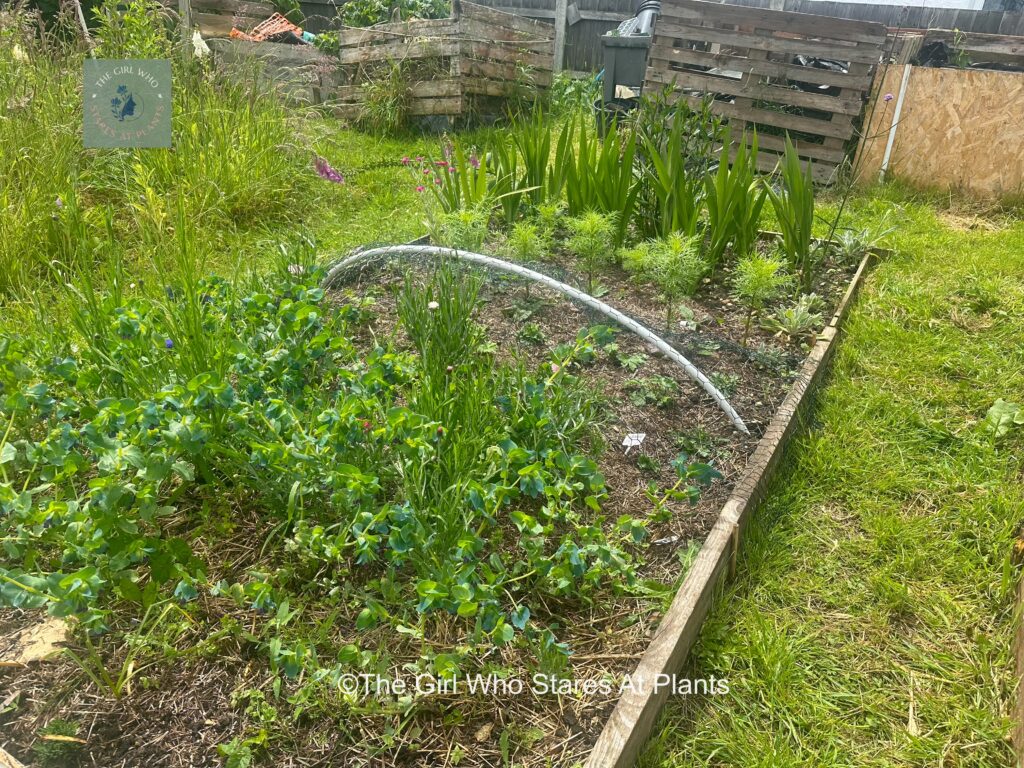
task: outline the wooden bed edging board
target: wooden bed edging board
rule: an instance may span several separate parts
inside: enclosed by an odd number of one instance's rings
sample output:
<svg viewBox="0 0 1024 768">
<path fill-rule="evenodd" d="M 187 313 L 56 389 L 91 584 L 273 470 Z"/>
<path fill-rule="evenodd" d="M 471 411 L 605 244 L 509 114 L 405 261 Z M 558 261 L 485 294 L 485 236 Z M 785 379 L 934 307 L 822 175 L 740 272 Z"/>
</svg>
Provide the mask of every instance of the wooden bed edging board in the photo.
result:
<svg viewBox="0 0 1024 768">
<path fill-rule="evenodd" d="M 830 322 L 819 336 L 791 389 L 760 440 L 731 496 L 722 508 L 719 517 L 698 554 L 630 680 L 631 685 L 624 691 L 599 736 L 586 764 L 586 768 L 626 768 L 633 765 L 646 742 L 671 687 L 657 682 L 681 669 L 711 607 L 715 590 L 733 566 L 743 530 L 761 499 L 780 461 L 787 443 L 799 425 L 801 407 L 811 399 L 810 394 L 823 378 L 834 349 L 838 332 L 868 269 L 881 253 L 873 250 L 863 258 Z"/>
</svg>

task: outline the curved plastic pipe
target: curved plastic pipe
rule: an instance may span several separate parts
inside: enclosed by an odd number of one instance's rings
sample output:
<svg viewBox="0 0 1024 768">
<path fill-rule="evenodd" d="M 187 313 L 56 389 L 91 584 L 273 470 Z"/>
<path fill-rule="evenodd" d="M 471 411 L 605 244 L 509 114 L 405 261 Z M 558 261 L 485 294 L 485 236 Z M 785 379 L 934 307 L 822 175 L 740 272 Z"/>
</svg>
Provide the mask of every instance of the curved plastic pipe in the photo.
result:
<svg viewBox="0 0 1024 768">
<path fill-rule="evenodd" d="M 546 286 L 597 311 L 652 345 L 683 368 L 687 375 L 699 385 L 728 417 L 735 428 L 745 434 L 750 434 L 743 421 L 725 397 L 700 370 L 668 343 L 644 326 L 607 304 L 575 288 L 545 275 L 516 264 L 480 254 L 443 247 L 427 245 L 394 245 L 365 250 L 352 254 L 330 267 L 322 282 L 323 288 L 331 288 L 343 274 L 360 263 L 398 256 L 414 256 L 447 257 L 518 276 Z"/>
</svg>

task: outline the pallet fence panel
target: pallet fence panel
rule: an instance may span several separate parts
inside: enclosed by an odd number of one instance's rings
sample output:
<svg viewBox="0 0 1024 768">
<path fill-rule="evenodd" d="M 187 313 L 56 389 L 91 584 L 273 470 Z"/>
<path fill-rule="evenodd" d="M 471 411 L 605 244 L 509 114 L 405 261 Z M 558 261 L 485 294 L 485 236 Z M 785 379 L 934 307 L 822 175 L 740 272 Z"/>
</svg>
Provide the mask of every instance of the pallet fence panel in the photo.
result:
<svg viewBox="0 0 1024 768">
<path fill-rule="evenodd" d="M 812 159 L 816 181 L 828 181 L 845 157 L 845 148 L 851 140 L 886 39 L 886 29 L 882 24 L 696 0 L 664 0 L 661 16 L 656 23 L 645 83 L 645 91 L 674 85 L 674 95 L 697 105 L 706 94 L 715 95 L 710 108 L 733 125 L 733 142 L 739 143 L 748 129 L 756 129 L 759 137 L 759 166 L 764 170 L 774 169 L 785 146 L 781 135 L 788 131 L 802 157 Z M 849 73 L 796 65 L 796 55 L 802 55 L 848 62 Z"/>
<path fill-rule="evenodd" d="M 552 25 L 471 3 L 455 1 L 451 18 L 440 20 L 417 20 L 376 25 L 370 28 L 342 30 L 338 33 L 339 49 L 334 59 L 340 67 L 343 86 L 338 92 L 336 115 L 348 119 L 357 119 L 365 99 L 366 85 L 395 62 L 401 62 L 411 80 L 409 114 L 418 117 L 443 117 L 453 121 L 474 114 L 483 115 L 501 112 L 499 100 L 517 97 L 527 88 L 543 89 L 550 86 L 554 51 Z"/>
<path fill-rule="evenodd" d="M 1024 13 L 988 10 L 975 11 L 853 2 L 833 2 L 829 0 L 730 0 L 731 4 L 750 9 L 780 10 L 820 16 L 880 23 L 893 29 L 957 29 L 962 32 L 1013 35 L 1024 35 Z M 568 20 L 564 50 L 564 69 L 576 71 L 599 71 L 603 66 L 600 37 L 634 14 L 634 0 L 568 0 L 565 6 Z M 553 22 L 557 18 L 556 9 L 560 0 L 479 0 L 482 4 L 522 16 Z"/>
</svg>

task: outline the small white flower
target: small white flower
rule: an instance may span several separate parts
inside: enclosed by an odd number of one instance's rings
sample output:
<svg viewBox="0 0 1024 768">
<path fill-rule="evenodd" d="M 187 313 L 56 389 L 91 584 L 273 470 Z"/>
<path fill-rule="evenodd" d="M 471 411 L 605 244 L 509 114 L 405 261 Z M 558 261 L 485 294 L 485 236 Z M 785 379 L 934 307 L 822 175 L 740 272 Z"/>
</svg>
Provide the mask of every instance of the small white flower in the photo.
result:
<svg viewBox="0 0 1024 768">
<path fill-rule="evenodd" d="M 129 288 L 134 290 L 136 287 L 136 283 L 132 282 L 134 283 L 130 283 Z"/>
<path fill-rule="evenodd" d="M 19 45 L 15 44 L 12 49 L 12 53 L 14 61 L 22 62 L 26 62 L 28 59 L 28 57 L 23 49 Z"/>
<path fill-rule="evenodd" d="M 430 301 L 427 306 L 428 310 L 434 311 L 434 310 L 438 309 L 440 305 L 437 301 Z"/>
</svg>

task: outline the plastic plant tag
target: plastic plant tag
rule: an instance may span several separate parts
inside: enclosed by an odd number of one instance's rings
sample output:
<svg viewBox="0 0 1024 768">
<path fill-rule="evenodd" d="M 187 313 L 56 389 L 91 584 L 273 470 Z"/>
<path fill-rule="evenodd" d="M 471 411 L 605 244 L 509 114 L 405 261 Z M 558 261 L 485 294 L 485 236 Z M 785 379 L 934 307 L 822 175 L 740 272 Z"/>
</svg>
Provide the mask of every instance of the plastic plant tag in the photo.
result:
<svg viewBox="0 0 1024 768">
<path fill-rule="evenodd" d="M 622 444 L 626 449 L 624 453 L 628 455 L 631 448 L 640 446 L 646 438 L 646 433 L 629 433 L 624 437 Z"/>
</svg>

